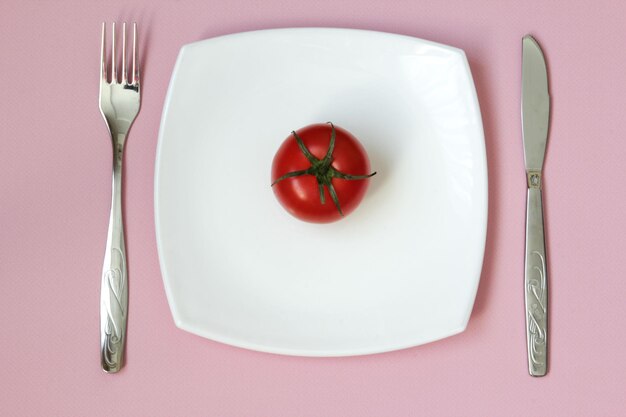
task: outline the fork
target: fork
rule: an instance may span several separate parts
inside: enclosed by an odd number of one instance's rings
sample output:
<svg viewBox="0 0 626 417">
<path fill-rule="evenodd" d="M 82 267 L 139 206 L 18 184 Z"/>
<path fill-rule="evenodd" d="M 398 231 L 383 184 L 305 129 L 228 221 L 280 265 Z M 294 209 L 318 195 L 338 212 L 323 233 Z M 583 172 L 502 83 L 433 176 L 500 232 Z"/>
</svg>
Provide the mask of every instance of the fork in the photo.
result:
<svg viewBox="0 0 626 417">
<path fill-rule="evenodd" d="M 116 34 L 115 23 L 112 24 L 111 65 L 110 82 L 107 75 L 105 31 L 107 23 L 102 23 L 100 79 L 99 107 L 111 136 L 113 151 L 112 199 L 101 284 L 100 321 L 101 367 L 107 373 L 117 373 L 123 365 L 128 307 L 128 280 L 122 209 L 122 170 L 124 146 L 128 132 L 140 109 L 139 66 L 136 58 L 137 42 L 137 25 L 133 22 L 132 64 L 131 79 L 127 77 L 126 30 L 126 22 L 122 26 L 122 56 L 121 83 L 118 78 L 115 36 Z"/>
</svg>

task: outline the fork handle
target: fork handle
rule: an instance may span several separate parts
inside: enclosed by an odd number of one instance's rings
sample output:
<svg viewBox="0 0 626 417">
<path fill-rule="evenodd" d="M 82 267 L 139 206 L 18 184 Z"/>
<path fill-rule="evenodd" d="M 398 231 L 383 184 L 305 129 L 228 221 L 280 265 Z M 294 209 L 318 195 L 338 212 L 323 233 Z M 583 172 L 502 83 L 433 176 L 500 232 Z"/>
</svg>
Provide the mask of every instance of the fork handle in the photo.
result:
<svg viewBox="0 0 626 417">
<path fill-rule="evenodd" d="M 548 282 L 544 230 L 542 192 L 540 186 L 532 186 L 528 190 L 527 201 L 526 244 L 525 269 L 525 300 L 527 344 L 529 372 L 531 376 L 544 376 L 547 372 L 548 339 L 547 334 L 548 328 Z"/>
<path fill-rule="evenodd" d="M 101 344 L 101 365 L 103 370 L 108 373 L 114 373 L 119 371 L 123 364 L 127 321 L 128 289 L 126 254 L 122 210 L 122 177 L 123 139 L 114 145 L 112 196 L 112 200 L 101 284 L 100 322 Z"/>
</svg>

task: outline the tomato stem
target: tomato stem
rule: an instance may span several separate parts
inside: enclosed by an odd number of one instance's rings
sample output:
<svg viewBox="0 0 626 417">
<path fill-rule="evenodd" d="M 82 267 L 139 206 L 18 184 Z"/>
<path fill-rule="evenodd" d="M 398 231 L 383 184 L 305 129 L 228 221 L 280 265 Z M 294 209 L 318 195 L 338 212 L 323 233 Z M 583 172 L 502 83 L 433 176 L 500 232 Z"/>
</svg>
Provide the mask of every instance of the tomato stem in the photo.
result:
<svg viewBox="0 0 626 417">
<path fill-rule="evenodd" d="M 343 214 L 338 197 L 332 182 L 333 178 L 348 180 L 360 180 L 372 177 L 376 172 L 366 175 L 352 175 L 341 172 L 332 167 L 332 155 L 335 147 L 336 133 L 334 126 L 331 122 L 327 122 L 331 127 L 331 134 L 329 147 L 325 156 L 321 160 L 315 157 L 308 149 L 302 140 L 295 131 L 291 131 L 300 149 L 304 155 L 311 164 L 311 167 L 305 170 L 292 171 L 276 179 L 271 185 L 272 186 L 286 179 L 306 175 L 312 175 L 316 177 L 318 184 L 320 195 L 320 202 L 325 205 L 325 198 L 324 187 L 328 188 L 329 193 L 337 209 L 343 218 Z"/>
<path fill-rule="evenodd" d="M 325 204 L 325 199 L 324 186 L 323 184 L 318 182 L 319 191 L 320 195 L 320 200 L 322 204 Z"/>
</svg>

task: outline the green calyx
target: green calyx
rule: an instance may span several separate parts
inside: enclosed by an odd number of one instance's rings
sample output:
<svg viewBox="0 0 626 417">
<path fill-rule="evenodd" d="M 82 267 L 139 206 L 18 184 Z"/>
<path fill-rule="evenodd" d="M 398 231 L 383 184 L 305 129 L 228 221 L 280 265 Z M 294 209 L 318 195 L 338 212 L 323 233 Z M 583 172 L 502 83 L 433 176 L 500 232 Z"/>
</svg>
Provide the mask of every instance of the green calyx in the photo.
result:
<svg viewBox="0 0 626 417">
<path fill-rule="evenodd" d="M 328 122 L 331 126 L 331 135 L 329 147 L 324 158 L 321 160 L 312 155 L 294 130 L 292 133 L 300 149 L 312 166 L 305 170 L 292 171 L 278 178 L 271 184 L 272 186 L 286 179 L 306 175 L 311 175 L 315 176 L 318 184 L 321 204 L 325 204 L 325 198 L 324 187 L 327 187 L 330 195 L 335 205 L 341 216 L 343 216 L 343 214 L 336 191 L 332 183 L 332 179 L 335 178 L 346 180 L 361 180 L 374 176 L 376 172 L 366 175 L 352 175 L 343 173 L 332 167 L 332 156 L 335 144 L 336 134 L 333 123 Z"/>
</svg>

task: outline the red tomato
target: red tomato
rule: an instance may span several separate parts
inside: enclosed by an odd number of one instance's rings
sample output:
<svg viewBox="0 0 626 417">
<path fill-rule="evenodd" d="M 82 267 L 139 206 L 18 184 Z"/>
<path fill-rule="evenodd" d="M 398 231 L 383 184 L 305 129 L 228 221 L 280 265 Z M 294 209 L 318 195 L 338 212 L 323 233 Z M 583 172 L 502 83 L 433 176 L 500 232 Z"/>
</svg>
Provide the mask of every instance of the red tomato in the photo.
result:
<svg viewBox="0 0 626 417">
<path fill-rule="evenodd" d="M 282 143 L 273 160 L 271 176 L 273 190 L 280 204 L 293 216 L 304 221 L 316 223 L 327 223 L 336 221 L 348 215 L 359 205 L 365 194 L 369 184 L 370 170 L 369 160 L 365 149 L 355 137 L 346 130 L 329 123 L 309 125 L 294 132 Z"/>
</svg>

